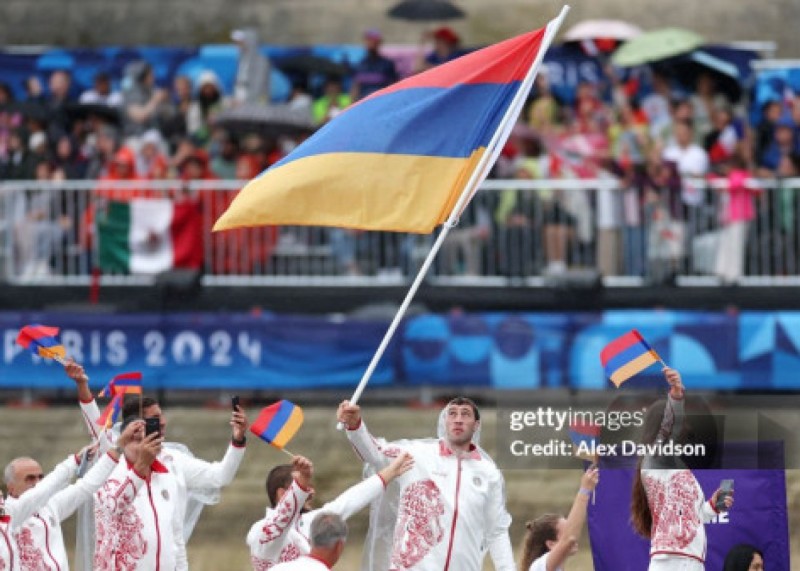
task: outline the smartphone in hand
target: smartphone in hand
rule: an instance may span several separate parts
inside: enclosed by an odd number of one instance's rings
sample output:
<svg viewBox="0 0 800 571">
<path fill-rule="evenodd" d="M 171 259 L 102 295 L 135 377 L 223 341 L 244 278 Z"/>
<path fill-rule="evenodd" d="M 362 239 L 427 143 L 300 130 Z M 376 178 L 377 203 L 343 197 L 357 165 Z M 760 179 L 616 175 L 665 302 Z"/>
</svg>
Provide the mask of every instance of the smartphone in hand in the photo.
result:
<svg viewBox="0 0 800 571">
<path fill-rule="evenodd" d="M 723 511 L 727 509 L 725 505 L 724 501 L 731 493 L 733 489 L 733 479 L 723 479 L 720 485 L 720 492 L 717 497 L 716 508 L 719 511 Z"/>
<path fill-rule="evenodd" d="M 148 436 L 153 433 L 156 433 L 160 435 L 160 417 L 150 417 L 145 419 L 145 436 Z"/>
<path fill-rule="evenodd" d="M 231 398 L 231 403 L 232 409 L 235 413 L 240 405 L 240 400 L 238 395 L 236 395 Z"/>
</svg>

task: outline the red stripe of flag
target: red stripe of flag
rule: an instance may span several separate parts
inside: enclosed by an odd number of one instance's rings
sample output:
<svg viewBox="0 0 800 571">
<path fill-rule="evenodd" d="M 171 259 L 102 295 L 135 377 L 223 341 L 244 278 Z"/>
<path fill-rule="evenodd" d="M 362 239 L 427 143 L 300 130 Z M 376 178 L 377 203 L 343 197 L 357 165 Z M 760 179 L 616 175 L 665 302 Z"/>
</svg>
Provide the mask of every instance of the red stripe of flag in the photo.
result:
<svg viewBox="0 0 800 571">
<path fill-rule="evenodd" d="M 649 350 L 649 346 L 641 335 L 637 330 L 634 329 L 629 332 L 608 343 L 602 350 L 600 356 L 601 362 L 604 368 L 613 357 L 638 343 L 643 343 Z"/>
<path fill-rule="evenodd" d="M 462 84 L 496 83 L 501 84 L 523 80 L 536 57 L 545 34 L 545 28 L 520 35 L 465 55 L 443 65 L 409 77 L 371 95 L 366 100 L 405 89 L 437 87 L 447 88 Z"/>
<path fill-rule="evenodd" d="M 29 348 L 30 343 L 39 339 L 57 336 L 60 329 L 56 327 L 45 326 L 36 324 L 22 327 L 17 338 L 17 343 L 25 348 Z"/>
</svg>

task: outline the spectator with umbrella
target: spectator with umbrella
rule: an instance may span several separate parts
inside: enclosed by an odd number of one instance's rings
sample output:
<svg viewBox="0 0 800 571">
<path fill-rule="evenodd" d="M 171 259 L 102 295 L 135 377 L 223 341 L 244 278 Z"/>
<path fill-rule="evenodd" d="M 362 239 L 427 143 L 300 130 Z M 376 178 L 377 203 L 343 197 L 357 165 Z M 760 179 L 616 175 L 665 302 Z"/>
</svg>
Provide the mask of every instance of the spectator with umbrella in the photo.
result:
<svg viewBox="0 0 800 571">
<path fill-rule="evenodd" d="M 422 37 L 423 44 L 431 39 L 433 42 L 433 49 L 423 56 L 416 66 L 417 71 L 423 71 L 457 58 L 465 53 L 460 47 L 461 40 L 457 33 L 451 28 L 446 26 L 442 26 L 431 32 L 424 33 Z"/>
</svg>

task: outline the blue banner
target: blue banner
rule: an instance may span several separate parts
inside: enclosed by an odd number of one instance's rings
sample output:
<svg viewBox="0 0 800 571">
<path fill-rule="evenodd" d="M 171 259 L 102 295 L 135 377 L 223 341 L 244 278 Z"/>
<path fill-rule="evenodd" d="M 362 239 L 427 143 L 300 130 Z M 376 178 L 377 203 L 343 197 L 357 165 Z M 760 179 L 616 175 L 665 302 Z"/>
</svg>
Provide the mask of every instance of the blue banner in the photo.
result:
<svg viewBox="0 0 800 571">
<path fill-rule="evenodd" d="M 800 312 L 750 312 L 732 313 L 683 311 L 624 310 L 599 313 L 543 313 L 515 312 L 429 314 L 409 318 L 403 323 L 373 376 L 372 386 L 446 385 L 510 389 L 564 388 L 598 390 L 614 388 L 604 375 L 598 354 L 609 341 L 636 327 L 667 364 L 680 370 L 687 385 L 695 389 L 783 391 L 800 389 Z M 233 387 L 272 390 L 324 387 L 353 387 L 360 380 L 389 323 L 266 314 L 173 313 L 169 314 L 88 314 L 0 312 L 3 339 L 0 387 L 58 388 L 70 386 L 58 367 L 30 354 L 15 343 L 20 326 L 36 323 L 62 327 L 60 338 L 69 356 L 84 364 L 100 385 L 113 375 L 125 370 L 141 370 L 152 387 L 180 389 Z M 664 384 L 658 363 L 625 383 L 626 390 Z"/>
<path fill-rule="evenodd" d="M 2 313 L 0 319 L 3 329 L 3 366 L 0 370 L 0 387 L 61 388 L 71 387 L 71 382 L 54 362 L 45 362 L 16 344 L 17 331 L 24 324 L 39 323 L 61 327 L 60 338 L 68 356 L 83 364 L 92 379 L 92 387 L 100 388 L 114 375 L 124 371 L 142 371 L 148 389 L 168 388 L 173 389 L 243 388 L 269 390 L 314 388 L 332 386 L 355 387 L 387 328 L 384 323 L 354 322 L 339 323 L 319 318 L 289 317 L 241 314 L 165 314 L 87 315 Z M 371 382 L 378 386 L 389 383 L 394 377 L 392 361 L 385 359 L 376 370 Z"/>
</svg>

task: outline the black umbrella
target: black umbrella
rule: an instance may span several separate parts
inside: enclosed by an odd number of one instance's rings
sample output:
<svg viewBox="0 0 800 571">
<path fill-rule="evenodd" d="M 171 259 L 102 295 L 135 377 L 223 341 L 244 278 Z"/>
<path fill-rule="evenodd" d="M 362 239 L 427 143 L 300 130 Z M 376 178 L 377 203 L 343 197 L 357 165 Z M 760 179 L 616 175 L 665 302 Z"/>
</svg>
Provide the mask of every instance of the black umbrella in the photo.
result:
<svg viewBox="0 0 800 571">
<path fill-rule="evenodd" d="M 462 10 L 453 4 L 445 0 L 404 0 L 389 10 L 388 15 L 389 17 L 414 21 L 436 21 L 463 18 L 466 14 Z"/>
<path fill-rule="evenodd" d="M 729 101 L 733 103 L 737 102 L 741 96 L 742 90 L 740 74 L 736 66 L 703 50 L 697 50 L 689 54 L 666 60 L 655 65 L 656 69 L 674 77 L 683 87 L 689 90 L 695 90 L 697 78 L 702 74 L 709 75 L 714 82 L 716 90 L 726 95 Z"/>
<path fill-rule="evenodd" d="M 234 132 L 244 133 L 253 132 L 273 137 L 284 135 L 301 135 L 308 134 L 314 131 L 315 127 L 307 110 L 295 109 L 285 105 L 247 105 L 222 111 L 215 117 L 215 124 Z"/>
<path fill-rule="evenodd" d="M 334 77 L 341 77 L 347 75 L 349 71 L 347 66 L 323 57 L 316 56 L 309 54 L 304 54 L 289 57 L 275 61 L 275 66 L 286 72 L 294 72 L 306 74 L 317 73 Z"/>
<path fill-rule="evenodd" d="M 118 107 L 96 103 L 71 103 L 66 105 L 66 112 L 70 118 L 79 119 L 97 118 L 105 122 L 117 125 L 121 124 L 122 118 L 121 109 Z"/>
</svg>

